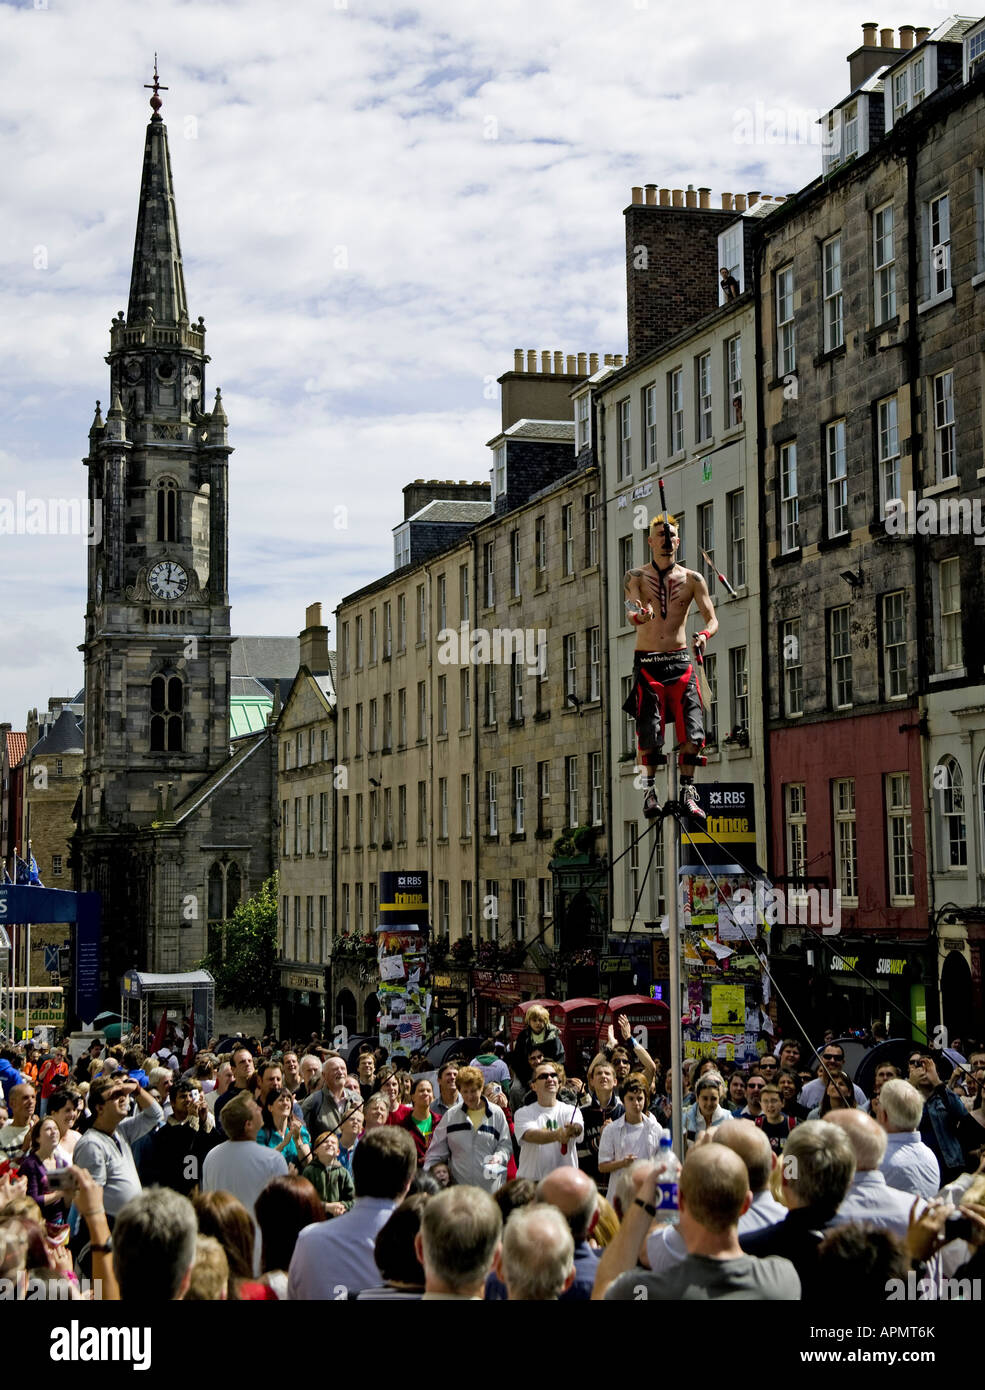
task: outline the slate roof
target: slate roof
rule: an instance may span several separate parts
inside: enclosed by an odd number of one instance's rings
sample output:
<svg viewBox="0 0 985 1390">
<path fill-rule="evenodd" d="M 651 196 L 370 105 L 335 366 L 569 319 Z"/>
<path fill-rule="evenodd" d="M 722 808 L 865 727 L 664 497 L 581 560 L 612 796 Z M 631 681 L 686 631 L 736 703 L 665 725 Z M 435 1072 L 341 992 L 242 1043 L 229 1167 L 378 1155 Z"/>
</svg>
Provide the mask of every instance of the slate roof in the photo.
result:
<svg viewBox="0 0 985 1390">
<path fill-rule="evenodd" d="M 239 636 L 232 640 L 230 674 L 234 677 L 245 677 L 250 676 L 263 681 L 286 678 L 292 682 L 300 663 L 300 639 L 296 637 Z"/>
<path fill-rule="evenodd" d="M 469 523 L 485 519 L 492 514 L 491 504 L 487 501 L 463 501 L 436 499 L 428 503 L 417 512 L 392 529 L 396 530 L 410 521 L 418 521 L 454 523 Z"/>
<path fill-rule="evenodd" d="M 45 734 L 35 743 L 30 755 L 32 759 L 40 754 L 47 755 L 69 753 L 80 754 L 84 752 L 83 738 L 79 720 L 69 709 L 64 709 Z"/>
</svg>

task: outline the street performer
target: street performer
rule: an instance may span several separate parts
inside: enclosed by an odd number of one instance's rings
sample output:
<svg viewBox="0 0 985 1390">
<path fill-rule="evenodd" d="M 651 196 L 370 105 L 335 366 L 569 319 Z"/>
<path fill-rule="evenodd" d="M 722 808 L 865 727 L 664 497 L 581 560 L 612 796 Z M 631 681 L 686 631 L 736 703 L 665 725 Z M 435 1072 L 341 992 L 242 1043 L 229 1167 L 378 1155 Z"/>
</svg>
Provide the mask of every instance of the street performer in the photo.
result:
<svg viewBox="0 0 985 1390">
<path fill-rule="evenodd" d="M 693 782 L 693 771 L 705 742 L 702 703 L 696 669 L 707 642 L 718 630 L 718 622 L 704 577 L 678 564 L 675 557 L 680 543 L 675 518 L 665 511 L 651 521 L 648 537 L 652 560 L 641 569 L 629 569 L 624 580 L 627 615 L 637 629 L 633 686 L 623 709 L 636 720 L 640 764 L 644 771 L 644 816 L 653 820 L 661 811 L 654 784 L 654 769 L 663 763 L 664 728 L 669 713 L 673 721 L 681 770 L 680 797 L 684 809 L 697 821 L 706 820 Z M 690 659 L 686 643 L 686 618 L 694 600 L 706 626 L 694 638 L 695 660 Z"/>
</svg>

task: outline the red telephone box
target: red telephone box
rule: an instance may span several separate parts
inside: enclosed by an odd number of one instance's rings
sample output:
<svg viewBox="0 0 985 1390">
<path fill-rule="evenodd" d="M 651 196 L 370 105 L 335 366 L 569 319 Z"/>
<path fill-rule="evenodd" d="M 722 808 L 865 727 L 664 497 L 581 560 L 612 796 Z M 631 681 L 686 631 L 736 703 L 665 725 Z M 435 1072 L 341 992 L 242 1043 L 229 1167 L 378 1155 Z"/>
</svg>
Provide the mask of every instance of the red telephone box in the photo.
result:
<svg viewBox="0 0 985 1390">
<path fill-rule="evenodd" d="M 627 1017 L 634 1036 L 652 1057 L 658 1057 L 666 1064 L 669 1060 L 669 1039 L 670 1011 L 668 1005 L 663 1001 L 640 995 L 623 995 L 610 999 L 600 1023 L 600 1036 L 604 1036 L 611 1022 L 618 1042 L 620 1035 L 615 1022 L 621 1013 Z M 643 1029 L 644 1033 L 638 1036 L 638 1029 Z"/>
</svg>

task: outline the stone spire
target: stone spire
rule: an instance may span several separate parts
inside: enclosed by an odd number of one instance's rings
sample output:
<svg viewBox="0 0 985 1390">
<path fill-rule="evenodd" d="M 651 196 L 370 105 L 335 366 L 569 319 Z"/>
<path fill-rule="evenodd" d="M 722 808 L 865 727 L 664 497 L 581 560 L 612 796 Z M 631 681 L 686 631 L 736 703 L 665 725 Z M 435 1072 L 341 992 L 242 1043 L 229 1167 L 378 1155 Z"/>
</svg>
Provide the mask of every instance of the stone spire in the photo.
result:
<svg viewBox="0 0 985 1390">
<path fill-rule="evenodd" d="M 159 113 L 162 102 L 157 92 L 168 89 L 158 83 L 156 57 L 151 102 L 153 113 L 146 131 L 144 155 L 127 318 L 129 326 L 133 327 L 151 318 L 155 323 L 173 325 L 188 321 L 187 305 L 166 128 Z"/>
</svg>

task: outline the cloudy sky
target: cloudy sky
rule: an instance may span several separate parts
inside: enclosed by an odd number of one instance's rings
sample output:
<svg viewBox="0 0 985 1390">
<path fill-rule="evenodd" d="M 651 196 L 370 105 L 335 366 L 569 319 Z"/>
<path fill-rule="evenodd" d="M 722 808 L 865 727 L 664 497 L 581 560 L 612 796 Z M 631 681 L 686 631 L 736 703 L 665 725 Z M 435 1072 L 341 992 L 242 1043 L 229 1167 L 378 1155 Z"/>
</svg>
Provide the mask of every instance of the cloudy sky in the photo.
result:
<svg viewBox="0 0 985 1390">
<path fill-rule="evenodd" d="M 713 188 L 789 193 L 819 172 L 819 149 L 802 138 L 815 116 L 848 91 L 847 58 L 871 12 L 847 0 L 730 4 L 706 0 L 434 0 L 410 5 L 377 0 L 154 0 L 0 0 L 0 420 L 0 500 L 84 497 L 87 434 L 97 396 L 107 406 L 108 323 L 127 300 L 150 74 L 159 53 L 190 314 L 207 322 L 211 386 L 220 385 L 230 422 L 230 558 L 234 632 L 296 634 L 308 603 L 320 598 L 329 612 L 342 596 L 392 568 L 392 526 L 400 519 L 401 485 L 415 478 L 486 479 L 499 413 L 494 383 L 519 347 L 618 352 L 626 349 L 622 213 L 635 183 Z M 0 535 L 0 717 L 23 729 L 27 709 L 81 687 L 85 549 L 77 536 Z M 949 11 L 925 0 L 924 10 L 875 14 L 881 24 L 939 23 Z"/>
</svg>

